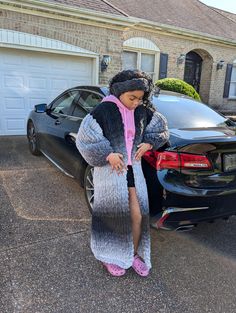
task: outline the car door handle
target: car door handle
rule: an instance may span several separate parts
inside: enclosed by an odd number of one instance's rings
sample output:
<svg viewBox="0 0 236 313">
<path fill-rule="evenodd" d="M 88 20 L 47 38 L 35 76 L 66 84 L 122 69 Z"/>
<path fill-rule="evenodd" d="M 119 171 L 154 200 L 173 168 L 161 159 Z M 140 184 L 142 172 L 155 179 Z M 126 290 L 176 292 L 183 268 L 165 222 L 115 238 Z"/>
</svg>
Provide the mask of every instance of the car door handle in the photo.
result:
<svg viewBox="0 0 236 313">
<path fill-rule="evenodd" d="M 55 125 L 60 125 L 61 123 L 58 119 L 55 123 Z"/>
</svg>

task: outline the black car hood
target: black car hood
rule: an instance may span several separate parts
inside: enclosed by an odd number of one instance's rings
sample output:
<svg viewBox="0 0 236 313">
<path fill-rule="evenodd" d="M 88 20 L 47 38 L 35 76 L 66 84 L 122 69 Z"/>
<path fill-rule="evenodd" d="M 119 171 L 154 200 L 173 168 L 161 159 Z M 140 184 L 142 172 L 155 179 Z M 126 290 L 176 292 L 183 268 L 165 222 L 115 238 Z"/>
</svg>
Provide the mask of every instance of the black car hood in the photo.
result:
<svg viewBox="0 0 236 313">
<path fill-rule="evenodd" d="M 236 127 L 235 129 L 226 127 L 211 127 L 213 128 L 207 127 L 209 128 L 190 128 L 174 129 L 170 129 L 170 141 L 171 147 L 179 146 L 183 146 L 187 144 L 197 143 L 202 142 L 235 142 L 236 145 Z"/>
</svg>

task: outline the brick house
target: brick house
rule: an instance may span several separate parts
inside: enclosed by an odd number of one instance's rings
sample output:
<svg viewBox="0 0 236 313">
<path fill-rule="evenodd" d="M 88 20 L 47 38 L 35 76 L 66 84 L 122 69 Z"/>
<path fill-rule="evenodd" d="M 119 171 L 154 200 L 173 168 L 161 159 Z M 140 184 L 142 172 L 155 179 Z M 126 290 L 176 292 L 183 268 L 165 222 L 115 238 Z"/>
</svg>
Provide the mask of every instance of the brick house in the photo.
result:
<svg viewBox="0 0 236 313">
<path fill-rule="evenodd" d="M 215 108 L 228 113 L 236 112 L 236 15 L 209 7 L 197 0 L 174 1 L 170 0 L 163 1 L 159 0 L 59 0 L 0 0 L 0 68 L 1 72 L 0 135 L 10 135 L 25 134 L 25 126 L 28 114 L 36 103 L 49 102 L 62 91 L 70 87 L 81 84 L 106 84 L 115 73 L 123 68 L 139 68 L 148 72 L 153 76 L 154 80 L 166 77 L 174 77 L 182 79 L 192 84 L 199 92 L 203 101 Z M 101 63 L 105 58 L 111 61 L 107 68 L 101 67 Z"/>
</svg>

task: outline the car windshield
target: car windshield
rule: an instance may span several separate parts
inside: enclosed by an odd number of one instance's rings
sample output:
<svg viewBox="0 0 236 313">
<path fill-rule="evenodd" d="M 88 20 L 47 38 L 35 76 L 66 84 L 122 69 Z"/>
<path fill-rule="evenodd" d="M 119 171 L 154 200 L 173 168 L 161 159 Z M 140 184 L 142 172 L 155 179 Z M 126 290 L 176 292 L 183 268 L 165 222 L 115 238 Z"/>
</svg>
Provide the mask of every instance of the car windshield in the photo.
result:
<svg viewBox="0 0 236 313">
<path fill-rule="evenodd" d="M 167 118 L 169 128 L 196 128 L 215 127 L 219 127 L 230 124 L 229 120 L 224 117 L 213 110 L 206 105 L 200 102 L 181 97 L 176 96 L 162 95 L 157 96 L 153 96 L 153 104 L 156 109 Z M 234 124 L 232 121 L 232 126 Z"/>
</svg>

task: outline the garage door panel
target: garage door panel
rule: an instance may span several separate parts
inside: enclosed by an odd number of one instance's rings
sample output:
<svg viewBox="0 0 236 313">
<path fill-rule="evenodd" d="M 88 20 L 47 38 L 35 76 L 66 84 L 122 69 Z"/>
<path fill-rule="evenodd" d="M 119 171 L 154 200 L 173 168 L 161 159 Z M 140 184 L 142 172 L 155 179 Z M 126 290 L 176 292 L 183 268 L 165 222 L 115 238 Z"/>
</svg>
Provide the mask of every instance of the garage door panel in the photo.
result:
<svg viewBox="0 0 236 313">
<path fill-rule="evenodd" d="M 80 79 L 80 84 L 82 85 L 86 85 L 90 84 L 89 79 L 89 75 L 88 77 L 84 77 Z M 76 85 L 75 83 L 74 86 Z"/>
<path fill-rule="evenodd" d="M 50 66 L 50 64 L 49 60 L 45 57 L 42 56 L 38 57 L 34 56 L 36 57 L 28 56 L 30 57 L 26 57 L 28 65 L 33 69 L 38 69 L 36 70 L 42 69 L 45 73 L 45 66 Z"/>
<path fill-rule="evenodd" d="M 69 65 L 68 64 L 64 64 L 58 60 L 52 60 L 52 64 L 51 62 L 50 67 L 52 70 L 60 70 L 58 71 L 64 70 L 68 70 Z"/>
<path fill-rule="evenodd" d="M 23 97 L 22 98 L 18 97 L 5 97 L 4 102 L 3 110 L 3 114 L 15 114 L 15 112 L 24 110 L 22 111 L 24 112 L 26 108 L 26 104 Z"/>
<path fill-rule="evenodd" d="M 52 78 L 51 81 L 51 87 L 53 90 L 57 90 L 64 89 L 68 88 L 68 81 L 64 79 L 62 79 Z"/>
<path fill-rule="evenodd" d="M 93 63 L 91 58 L 71 56 L 20 50 L 0 48 L 0 72 L 4 74 L 0 78 L 0 135 L 10 135 L 25 134 L 27 118 L 31 110 L 34 109 L 34 105 L 41 103 L 45 103 L 49 104 L 53 99 L 66 89 L 79 85 L 92 83 L 92 69 Z"/>
<path fill-rule="evenodd" d="M 84 62 L 80 63 L 79 63 L 75 61 L 74 61 L 69 64 L 68 65 L 70 70 L 79 71 L 84 72 L 82 73 L 86 73 L 87 72 L 90 67 L 91 69 L 90 62 L 92 61 L 85 60 Z"/>
<path fill-rule="evenodd" d="M 32 89 L 32 88 L 35 89 L 41 89 L 46 90 L 47 84 L 47 78 L 43 77 L 31 76 L 29 78 L 29 88 Z"/>
<path fill-rule="evenodd" d="M 24 63 L 24 60 L 22 56 L 20 54 L 19 56 L 10 54 L 8 55 L 3 55 L 2 61 L 3 65 L 11 66 L 12 64 L 12 66 L 21 65 Z"/>
<path fill-rule="evenodd" d="M 25 117 L 21 117 L 17 118 L 6 118 L 5 122 L 6 126 L 5 129 L 6 129 L 8 134 L 16 134 L 16 133 L 20 135 L 25 134 L 25 125 L 26 121 Z"/>
<path fill-rule="evenodd" d="M 24 77 L 23 75 L 19 76 L 21 75 L 6 75 L 8 76 L 4 76 L 4 87 L 20 87 L 24 85 Z"/>
</svg>

